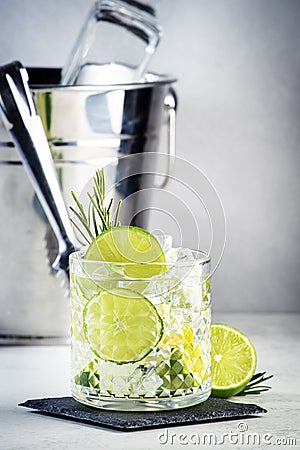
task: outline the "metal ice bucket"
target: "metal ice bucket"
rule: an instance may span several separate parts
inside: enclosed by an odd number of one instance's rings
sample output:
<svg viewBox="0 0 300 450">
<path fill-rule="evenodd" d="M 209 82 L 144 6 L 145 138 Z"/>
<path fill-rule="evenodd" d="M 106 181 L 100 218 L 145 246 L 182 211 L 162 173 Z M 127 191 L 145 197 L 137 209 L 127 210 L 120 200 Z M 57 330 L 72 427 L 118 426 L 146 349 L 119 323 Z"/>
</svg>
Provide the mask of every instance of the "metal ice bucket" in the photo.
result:
<svg viewBox="0 0 300 450">
<path fill-rule="evenodd" d="M 70 194 L 71 189 L 79 194 L 88 180 L 93 176 L 95 169 L 111 163 L 115 170 L 111 172 L 114 179 L 107 181 L 111 184 L 126 176 L 126 165 L 122 156 L 137 153 L 158 151 L 162 125 L 166 121 L 168 126 L 166 151 L 173 155 L 174 149 L 174 129 L 175 102 L 172 85 L 176 79 L 166 76 L 148 74 L 144 82 L 104 86 L 59 86 L 60 69 L 44 69 L 34 68 L 28 70 L 34 98 L 50 144 L 66 204 L 73 204 Z M 1 250 L 0 265 L 0 343 L 50 343 L 65 342 L 68 334 L 69 320 L 68 300 L 64 296 L 65 292 L 51 267 L 57 252 L 56 239 L 37 199 L 17 154 L 4 128 L 0 122 L 0 217 L 1 223 L 0 246 Z M 119 197 L 126 197 L 131 193 L 143 188 L 143 177 L 137 176 L 118 185 L 118 190 L 112 194 Z M 138 214 L 134 200 L 122 215 L 122 222 L 146 227 L 147 216 Z"/>
</svg>

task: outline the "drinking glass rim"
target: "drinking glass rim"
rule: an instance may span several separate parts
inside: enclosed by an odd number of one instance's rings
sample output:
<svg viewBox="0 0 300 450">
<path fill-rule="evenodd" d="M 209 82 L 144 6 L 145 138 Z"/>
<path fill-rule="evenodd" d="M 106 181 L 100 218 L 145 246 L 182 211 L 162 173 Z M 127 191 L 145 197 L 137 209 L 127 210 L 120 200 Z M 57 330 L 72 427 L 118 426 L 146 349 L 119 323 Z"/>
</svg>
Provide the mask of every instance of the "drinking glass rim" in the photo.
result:
<svg viewBox="0 0 300 450">
<path fill-rule="evenodd" d="M 161 261 L 141 262 L 128 261 L 124 262 L 111 261 L 97 260 L 92 260 L 84 259 L 85 249 L 81 249 L 71 253 L 69 257 L 70 261 L 82 261 L 86 264 L 92 263 L 94 266 L 95 264 L 108 265 L 106 266 L 113 264 L 122 267 L 126 266 L 141 265 L 155 265 L 155 266 L 159 265 L 163 266 L 172 267 L 175 265 L 180 267 L 191 266 L 198 264 L 203 265 L 211 263 L 211 258 L 209 254 L 203 250 L 193 249 L 189 249 L 194 253 L 198 255 L 202 255 L 204 257 L 197 259 L 192 260 L 194 261 L 179 261 L 177 260 L 173 262 L 171 261 L 164 261 L 166 262 Z"/>
</svg>

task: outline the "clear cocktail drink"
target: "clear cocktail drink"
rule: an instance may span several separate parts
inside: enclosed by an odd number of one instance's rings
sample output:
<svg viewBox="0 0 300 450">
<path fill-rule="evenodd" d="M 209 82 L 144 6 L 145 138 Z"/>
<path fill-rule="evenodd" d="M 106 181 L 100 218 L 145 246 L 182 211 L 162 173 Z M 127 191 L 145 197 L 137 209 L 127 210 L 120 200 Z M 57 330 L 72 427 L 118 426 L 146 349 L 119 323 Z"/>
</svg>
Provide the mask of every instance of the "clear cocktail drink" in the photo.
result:
<svg viewBox="0 0 300 450">
<path fill-rule="evenodd" d="M 71 298 L 72 395 L 80 402 L 93 406 L 103 408 L 133 410 L 185 407 L 206 400 L 211 393 L 211 361 L 210 334 L 211 312 L 210 281 L 210 261 L 208 255 L 202 252 L 185 249 L 168 249 L 165 262 L 149 262 L 141 263 L 98 261 L 88 260 L 84 252 L 76 252 L 70 257 Z"/>
</svg>

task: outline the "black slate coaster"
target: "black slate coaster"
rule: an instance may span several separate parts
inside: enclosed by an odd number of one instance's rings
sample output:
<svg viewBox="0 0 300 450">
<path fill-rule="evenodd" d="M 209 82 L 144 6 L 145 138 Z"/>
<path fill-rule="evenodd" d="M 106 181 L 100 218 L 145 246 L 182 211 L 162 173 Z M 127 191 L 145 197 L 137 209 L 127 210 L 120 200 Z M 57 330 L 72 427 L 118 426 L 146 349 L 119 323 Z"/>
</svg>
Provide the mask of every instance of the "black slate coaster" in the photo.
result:
<svg viewBox="0 0 300 450">
<path fill-rule="evenodd" d="M 19 406 L 35 409 L 44 414 L 77 421 L 98 426 L 111 428 L 123 431 L 133 431 L 144 429 L 164 427 L 178 425 L 196 424 L 201 422 L 243 418 L 248 416 L 266 413 L 266 410 L 254 404 L 235 403 L 219 398 L 210 397 L 207 401 L 191 407 L 173 410 L 163 411 L 136 412 L 112 411 L 104 409 L 98 409 L 83 405 L 79 403 L 70 397 L 55 398 L 33 399 L 19 404 Z"/>
</svg>

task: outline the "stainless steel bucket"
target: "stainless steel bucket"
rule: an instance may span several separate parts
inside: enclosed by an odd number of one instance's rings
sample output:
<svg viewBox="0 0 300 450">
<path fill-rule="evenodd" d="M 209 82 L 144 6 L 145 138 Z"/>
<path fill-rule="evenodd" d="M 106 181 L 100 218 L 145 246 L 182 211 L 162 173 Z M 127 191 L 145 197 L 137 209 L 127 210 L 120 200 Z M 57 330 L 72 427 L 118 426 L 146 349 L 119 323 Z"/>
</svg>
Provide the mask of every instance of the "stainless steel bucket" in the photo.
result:
<svg viewBox="0 0 300 450">
<path fill-rule="evenodd" d="M 28 69 L 30 82 L 38 111 L 41 117 L 51 148 L 66 204 L 73 204 L 70 194 L 71 189 L 79 194 L 88 180 L 93 176 L 95 169 L 111 163 L 115 171 L 109 172 L 114 179 L 107 181 L 111 184 L 126 176 L 127 167 L 122 156 L 137 153 L 158 151 L 163 121 L 167 120 L 167 152 L 174 154 L 175 103 L 172 85 L 176 79 L 166 76 L 148 74 L 142 83 L 98 86 L 59 86 L 60 69 L 35 69 Z M 69 324 L 69 302 L 64 296 L 65 292 L 51 267 L 57 252 L 57 243 L 49 224 L 35 195 L 17 154 L 4 128 L 0 122 L 0 216 L 1 224 L 0 245 L 1 249 L 0 264 L 0 344 L 25 343 L 49 343 L 66 342 Z M 119 184 L 114 196 L 125 197 L 144 187 L 143 177 L 137 176 Z M 133 223 L 140 226 L 146 226 L 147 216 L 135 213 L 137 206 L 133 202 L 122 217 L 123 223 Z"/>
</svg>

